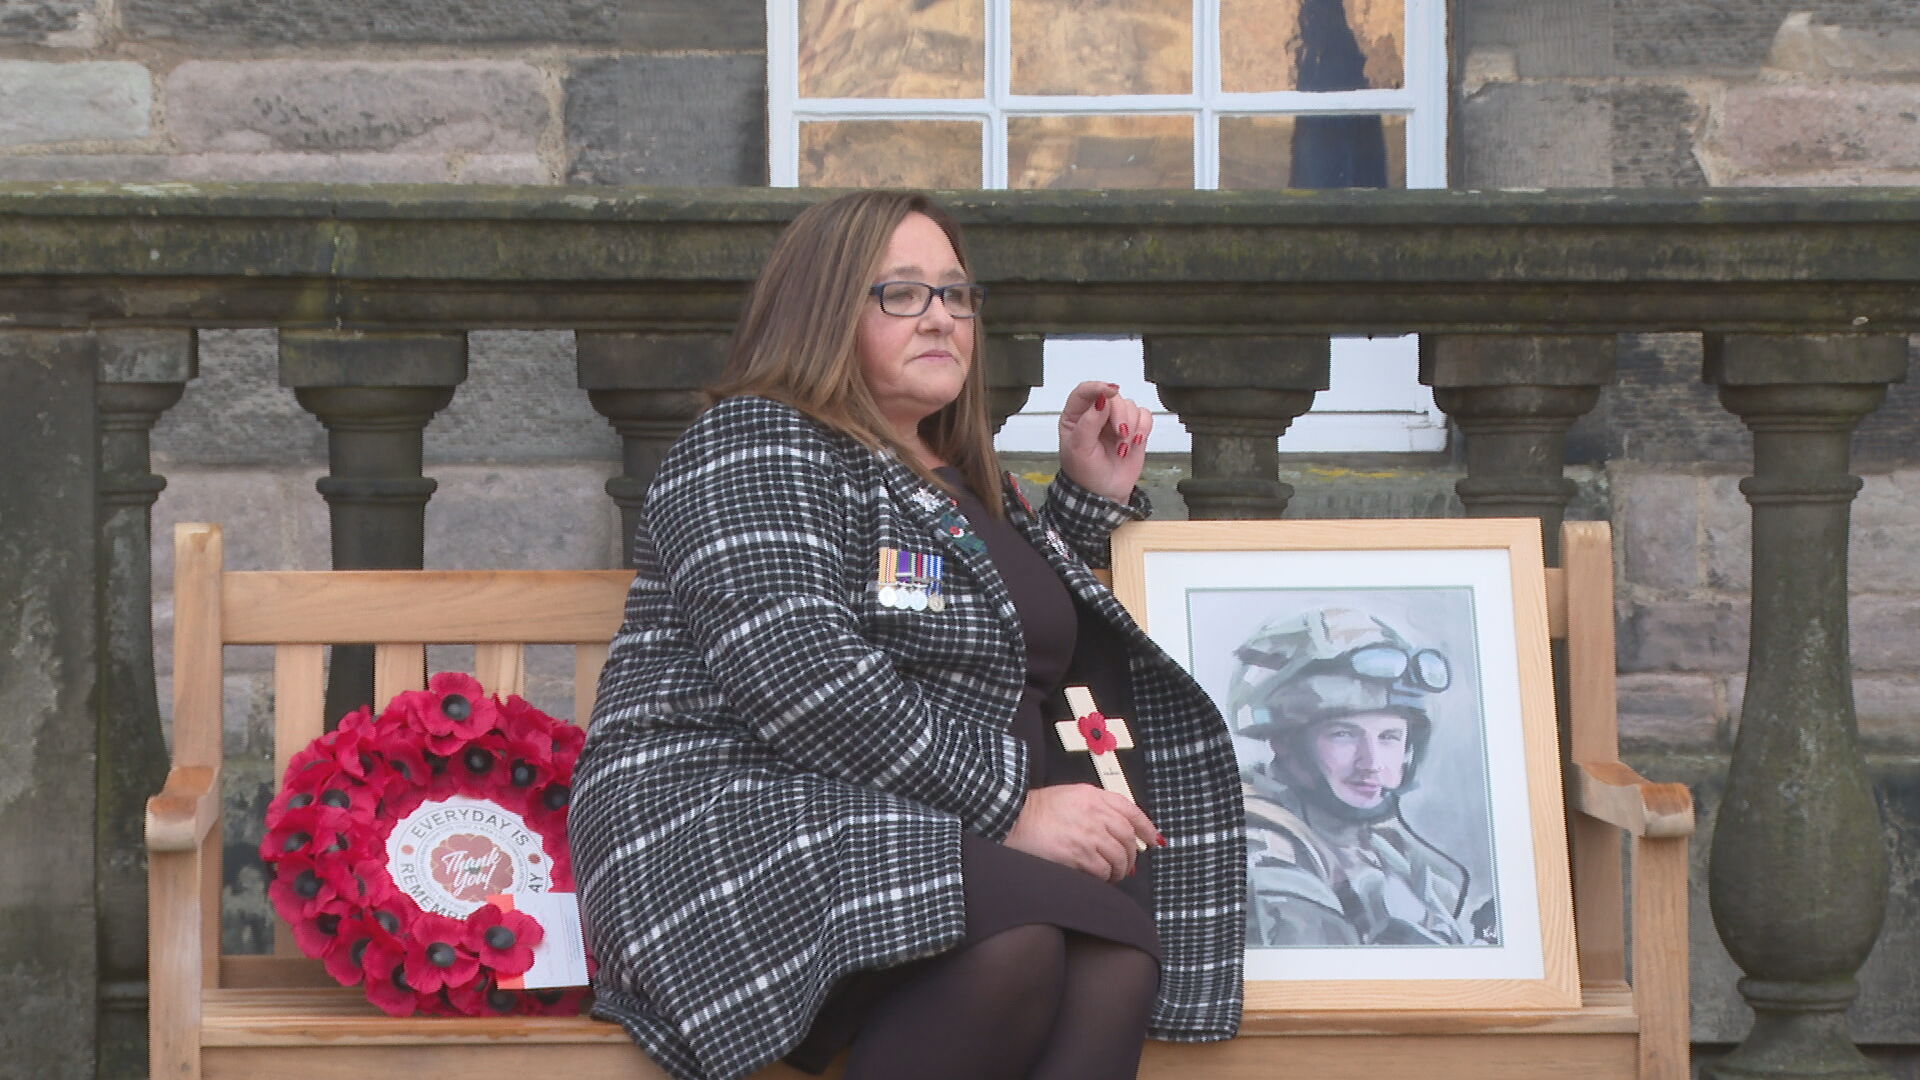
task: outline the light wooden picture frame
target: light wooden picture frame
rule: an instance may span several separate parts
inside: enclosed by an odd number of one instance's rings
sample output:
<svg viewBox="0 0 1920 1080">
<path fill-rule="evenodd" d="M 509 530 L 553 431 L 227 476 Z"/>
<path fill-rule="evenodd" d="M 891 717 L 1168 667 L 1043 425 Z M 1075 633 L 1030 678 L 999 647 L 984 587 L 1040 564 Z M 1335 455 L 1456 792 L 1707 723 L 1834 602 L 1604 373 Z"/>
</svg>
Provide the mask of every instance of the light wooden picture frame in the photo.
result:
<svg viewBox="0 0 1920 1080">
<path fill-rule="evenodd" d="M 1579 1007 L 1542 547 L 1537 520 L 1472 520 L 1168 522 L 1128 524 L 1113 534 L 1114 589 L 1133 616 L 1208 691 L 1232 730 L 1248 807 L 1249 911 L 1247 1006 L 1281 1010 L 1462 1010 Z"/>
</svg>

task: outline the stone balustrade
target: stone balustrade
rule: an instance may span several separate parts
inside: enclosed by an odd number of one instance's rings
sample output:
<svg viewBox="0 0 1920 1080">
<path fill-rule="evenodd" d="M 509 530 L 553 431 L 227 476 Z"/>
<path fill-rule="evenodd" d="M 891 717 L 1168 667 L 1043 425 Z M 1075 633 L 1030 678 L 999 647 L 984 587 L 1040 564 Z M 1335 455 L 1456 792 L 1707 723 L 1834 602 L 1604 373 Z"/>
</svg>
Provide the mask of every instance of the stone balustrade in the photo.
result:
<svg viewBox="0 0 1920 1080">
<path fill-rule="evenodd" d="M 1467 514 L 1540 516 L 1551 538 L 1573 492 L 1563 470 L 1565 435 L 1613 378 L 1615 334 L 1680 331 L 1706 334 L 1705 378 L 1754 434 L 1751 677 L 1714 841 L 1712 909 L 1758 1018 L 1748 1042 L 1715 1069 L 1726 1076 L 1852 1075 L 1866 1068 L 1843 1023 L 1857 972 L 1882 923 L 1889 866 L 1855 734 L 1846 626 L 1850 432 L 1907 370 L 1907 334 L 1920 330 L 1920 191 L 1712 192 L 977 193 L 952 198 L 980 276 L 995 288 L 987 353 L 996 410 L 1014 412 L 1040 379 L 1039 334 L 1136 332 L 1145 338 L 1146 373 L 1193 434 L 1192 474 L 1179 488 L 1193 517 L 1273 517 L 1287 510 L 1273 442 L 1327 384 L 1329 336 L 1348 332 L 1422 332 L 1421 376 L 1465 438 Z M 6 761 L 0 764 L 0 862 L 42 869 L 0 887 L 0 966 L 34 1025 L 22 1028 L 28 1060 L 97 1043 L 103 1062 L 139 1042 L 143 951 L 138 806 L 163 769 L 148 620 L 148 510 L 164 481 L 149 474 L 146 434 L 195 374 L 195 330 L 262 326 L 279 330 L 279 380 L 327 429 L 329 470 L 317 485 L 330 511 L 336 567 L 418 567 L 434 481 L 422 473 L 421 432 L 467 376 L 466 332 L 499 328 L 573 330 L 580 388 L 623 440 L 622 472 L 607 485 L 630 530 L 655 462 L 698 407 L 744 290 L 784 222 L 815 196 L 804 192 L 0 184 L 0 659 Z M 367 698 L 367 661 L 336 653 L 330 709 Z"/>
</svg>

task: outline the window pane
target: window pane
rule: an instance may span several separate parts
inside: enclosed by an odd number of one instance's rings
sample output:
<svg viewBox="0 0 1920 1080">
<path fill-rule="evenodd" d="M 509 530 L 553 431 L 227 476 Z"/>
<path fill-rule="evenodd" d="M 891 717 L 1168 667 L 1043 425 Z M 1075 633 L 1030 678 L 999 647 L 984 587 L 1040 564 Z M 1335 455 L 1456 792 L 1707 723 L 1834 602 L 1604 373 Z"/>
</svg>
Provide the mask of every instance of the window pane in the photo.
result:
<svg viewBox="0 0 1920 1080">
<path fill-rule="evenodd" d="M 1401 115 L 1349 115 L 1345 116 L 1297 116 L 1221 117 L 1219 132 L 1220 188 L 1225 189 L 1276 188 L 1404 187 L 1406 183 L 1406 120 Z"/>
<path fill-rule="evenodd" d="M 1010 117 L 1008 121 L 1008 186 L 1012 188 L 1191 188 L 1193 181 L 1193 120 L 1184 116 L 1120 116 Z"/>
<path fill-rule="evenodd" d="M 1011 46 L 1011 89 L 1014 94 L 1053 95 L 1127 94 L 1187 94 L 1192 92 L 1192 0 L 1010 0 Z"/>
<path fill-rule="evenodd" d="M 982 180 L 982 125 L 973 121 L 921 121 L 877 120 L 808 122 L 801 124 L 798 179 L 802 186 L 833 187 L 979 188 Z"/>
<path fill-rule="evenodd" d="M 1399 88 L 1404 84 L 1405 0 L 1221 0 L 1221 84 L 1225 92 L 1316 91 Z"/>
<path fill-rule="evenodd" d="M 799 0 L 798 86 L 801 97 L 978 98 L 984 96 L 984 5 L 978 0 L 927 0 L 923 3 L 879 2 L 872 0 Z"/>
</svg>

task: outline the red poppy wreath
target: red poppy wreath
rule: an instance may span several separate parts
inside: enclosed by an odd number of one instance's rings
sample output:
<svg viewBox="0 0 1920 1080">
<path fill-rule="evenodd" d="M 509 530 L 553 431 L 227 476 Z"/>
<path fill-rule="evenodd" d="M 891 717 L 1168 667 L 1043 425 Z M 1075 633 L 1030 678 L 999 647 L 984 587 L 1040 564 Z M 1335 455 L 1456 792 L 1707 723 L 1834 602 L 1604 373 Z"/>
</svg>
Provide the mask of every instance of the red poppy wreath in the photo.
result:
<svg viewBox="0 0 1920 1080">
<path fill-rule="evenodd" d="M 343 985 L 362 985 L 369 1000 L 389 1014 L 571 1014 L 581 1011 L 585 990 L 515 992 L 502 986 L 529 970 L 544 929 L 528 914 L 487 903 L 488 895 L 573 889 L 565 826 L 573 766 L 585 737 L 582 729 L 550 717 L 514 694 L 501 703 L 468 674 L 439 673 L 425 690 L 399 693 L 377 717 L 364 706 L 294 756 L 268 813 L 261 858 L 275 871 L 268 895 L 305 955 L 323 960 L 328 972 Z"/>
</svg>

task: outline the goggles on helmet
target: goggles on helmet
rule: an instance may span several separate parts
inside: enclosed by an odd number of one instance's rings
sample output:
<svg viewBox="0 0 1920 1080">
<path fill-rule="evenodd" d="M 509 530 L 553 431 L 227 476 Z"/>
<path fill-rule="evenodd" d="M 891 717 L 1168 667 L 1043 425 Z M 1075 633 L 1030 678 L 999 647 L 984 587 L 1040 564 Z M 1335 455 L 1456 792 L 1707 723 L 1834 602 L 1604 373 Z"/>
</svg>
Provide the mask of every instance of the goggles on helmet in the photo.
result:
<svg viewBox="0 0 1920 1080">
<path fill-rule="evenodd" d="M 1331 662 L 1337 664 L 1343 663 L 1355 675 L 1366 678 L 1401 682 L 1428 692 L 1443 692 L 1450 686 L 1452 677 L 1451 667 L 1445 656 L 1435 649 L 1425 648 L 1410 652 L 1392 644 L 1375 644 L 1358 647 Z"/>
</svg>

